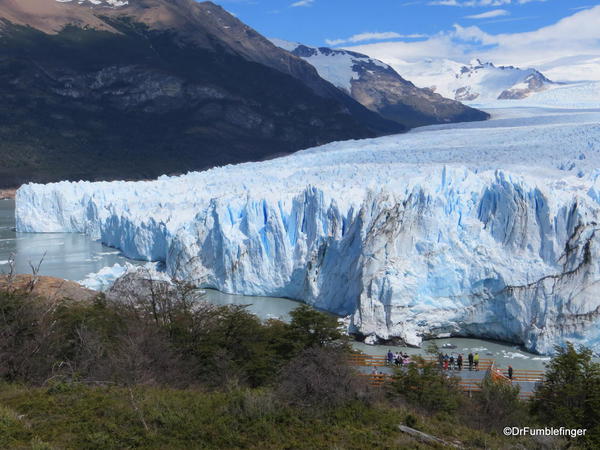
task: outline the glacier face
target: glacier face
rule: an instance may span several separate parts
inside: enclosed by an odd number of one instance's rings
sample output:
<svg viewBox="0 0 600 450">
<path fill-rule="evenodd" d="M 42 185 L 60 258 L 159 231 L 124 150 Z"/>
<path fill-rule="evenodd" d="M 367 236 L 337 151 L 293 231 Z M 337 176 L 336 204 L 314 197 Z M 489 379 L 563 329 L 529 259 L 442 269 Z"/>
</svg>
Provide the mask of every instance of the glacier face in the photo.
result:
<svg viewBox="0 0 600 450">
<path fill-rule="evenodd" d="M 600 113 L 533 110 L 498 110 L 490 122 L 423 127 L 407 134 L 368 140 L 333 143 L 275 160 L 224 167 L 177 177 L 163 177 L 151 182 L 61 183 L 23 186 L 17 193 L 17 230 L 23 232 L 81 232 L 123 251 L 130 258 L 165 262 L 170 275 L 229 293 L 293 298 L 350 318 L 350 330 L 373 339 L 399 338 L 416 346 L 424 336 L 448 333 L 517 342 L 534 352 L 551 353 L 553 345 L 568 340 L 584 343 L 600 351 L 599 224 L 600 210 Z"/>
</svg>

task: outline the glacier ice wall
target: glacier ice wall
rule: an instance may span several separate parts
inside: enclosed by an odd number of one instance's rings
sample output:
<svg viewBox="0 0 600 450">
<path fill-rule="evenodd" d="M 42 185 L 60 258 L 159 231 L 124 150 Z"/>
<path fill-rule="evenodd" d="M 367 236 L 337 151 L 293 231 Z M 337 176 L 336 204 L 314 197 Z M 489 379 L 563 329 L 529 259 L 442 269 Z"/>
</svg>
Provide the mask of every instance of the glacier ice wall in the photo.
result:
<svg viewBox="0 0 600 450">
<path fill-rule="evenodd" d="M 547 121 L 522 119 L 461 128 L 432 127 L 402 136 L 332 144 L 273 161 L 236 165 L 149 182 L 63 183 L 24 186 L 17 192 L 17 226 L 19 231 L 81 232 L 119 249 L 132 258 L 165 262 L 170 275 L 229 293 L 294 298 L 341 315 L 350 315 L 350 330 L 373 339 L 399 338 L 410 344 L 419 344 L 424 336 L 448 333 L 497 339 L 523 344 L 532 351 L 551 352 L 553 345 L 569 340 L 600 348 L 599 176 L 594 167 L 600 167 L 599 113 L 575 119 L 567 114 L 563 121 L 552 114 Z"/>
</svg>

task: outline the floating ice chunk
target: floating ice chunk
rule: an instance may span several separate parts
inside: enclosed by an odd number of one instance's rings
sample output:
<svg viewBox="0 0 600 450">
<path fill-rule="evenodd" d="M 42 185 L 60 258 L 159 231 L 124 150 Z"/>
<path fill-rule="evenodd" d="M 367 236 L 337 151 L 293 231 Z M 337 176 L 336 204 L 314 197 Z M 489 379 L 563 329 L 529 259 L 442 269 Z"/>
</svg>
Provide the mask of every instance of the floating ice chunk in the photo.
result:
<svg viewBox="0 0 600 450">
<path fill-rule="evenodd" d="M 521 353 L 515 352 L 508 352 L 504 350 L 502 351 L 502 355 L 504 358 L 511 359 L 529 359 L 529 356 L 525 355 Z"/>
<path fill-rule="evenodd" d="M 117 263 L 112 266 L 108 266 L 101 269 L 97 272 L 88 274 L 85 279 L 78 283 L 90 289 L 100 291 L 107 291 L 115 282 L 119 278 L 128 273 L 138 272 L 142 272 L 150 278 L 156 281 L 164 281 L 171 282 L 171 278 L 162 270 L 160 270 L 160 263 L 148 263 L 142 266 L 126 263 L 123 265 Z"/>
<path fill-rule="evenodd" d="M 117 263 L 112 266 L 102 268 L 97 272 L 88 274 L 84 280 L 79 281 L 80 284 L 89 289 L 100 291 L 104 291 L 110 288 L 115 281 L 121 276 L 126 273 L 128 268 L 125 266 Z"/>
</svg>

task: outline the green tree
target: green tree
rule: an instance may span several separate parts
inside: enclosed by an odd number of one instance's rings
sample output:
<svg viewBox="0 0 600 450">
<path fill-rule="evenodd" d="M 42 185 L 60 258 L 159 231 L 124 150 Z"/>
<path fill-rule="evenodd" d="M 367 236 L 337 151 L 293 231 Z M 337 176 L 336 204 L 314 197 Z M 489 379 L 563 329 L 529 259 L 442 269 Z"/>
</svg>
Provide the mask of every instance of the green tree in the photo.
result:
<svg viewBox="0 0 600 450">
<path fill-rule="evenodd" d="M 300 349 L 309 348 L 315 346 L 322 347 L 337 343 L 343 343 L 344 339 L 344 335 L 341 330 L 337 317 L 316 310 L 306 305 L 302 305 L 291 312 L 291 321 L 290 325 L 291 337 L 295 340 L 296 346 Z"/>
<path fill-rule="evenodd" d="M 529 417 L 526 404 L 519 399 L 519 395 L 520 389 L 518 385 L 513 385 L 507 381 L 494 381 L 490 376 L 486 376 L 482 383 L 482 388 L 481 392 L 475 393 L 473 398 L 476 414 L 473 414 L 473 410 L 469 411 L 468 415 L 473 417 L 478 425 L 490 431 L 494 430 L 499 431 L 506 426 L 511 426 L 524 425 Z"/>
<path fill-rule="evenodd" d="M 431 340 L 427 342 L 426 353 L 428 354 L 437 357 L 440 352 L 440 349 L 435 340 Z"/>
<path fill-rule="evenodd" d="M 454 414 L 464 401 L 464 397 L 458 385 L 458 378 L 450 377 L 445 373 L 440 371 L 435 363 L 427 363 L 421 358 L 417 358 L 416 363 L 411 363 L 407 369 L 396 369 L 392 386 L 393 391 L 406 399 L 409 403 L 430 413 L 441 413 Z"/>
<path fill-rule="evenodd" d="M 590 446 L 600 447 L 600 365 L 592 360 L 592 351 L 584 346 L 577 349 L 570 343 L 563 347 L 556 346 L 556 355 L 549 364 L 545 379 L 537 388 L 532 403 L 532 411 L 546 424 L 560 427 L 575 428 L 584 428 L 588 430 L 583 440 Z"/>
</svg>

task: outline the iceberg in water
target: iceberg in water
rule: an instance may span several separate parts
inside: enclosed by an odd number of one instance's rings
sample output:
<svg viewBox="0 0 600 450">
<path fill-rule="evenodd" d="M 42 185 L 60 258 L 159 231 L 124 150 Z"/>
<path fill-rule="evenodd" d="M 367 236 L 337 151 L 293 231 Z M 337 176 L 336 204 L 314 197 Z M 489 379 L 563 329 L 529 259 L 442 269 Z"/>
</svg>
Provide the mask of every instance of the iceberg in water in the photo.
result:
<svg viewBox="0 0 600 450">
<path fill-rule="evenodd" d="M 228 293 L 293 298 L 349 318 L 350 331 L 364 335 L 369 342 L 397 338 L 418 346 L 423 337 L 444 333 L 510 341 L 537 352 L 551 352 L 554 345 L 569 340 L 600 350 L 600 241 L 600 171 L 600 112 L 539 112 L 498 111 L 490 122 L 424 127 L 408 134 L 361 141 L 337 142 L 270 161 L 217 168 L 202 172 L 144 182 L 86 182 L 24 185 L 17 193 L 17 229 L 22 232 L 82 232 L 136 259 L 165 262 L 168 275 Z"/>
<path fill-rule="evenodd" d="M 77 283 L 89 289 L 105 292 L 113 286 L 116 280 L 127 274 L 140 274 L 154 281 L 162 281 L 170 283 L 171 279 L 162 269 L 162 263 L 147 263 L 143 265 L 136 265 L 129 263 L 122 264 L 116 263 L 112 266 L 108 266 L 101 269 L 98 272 L 90 273 L 85 278 Z"/>
</svg>

